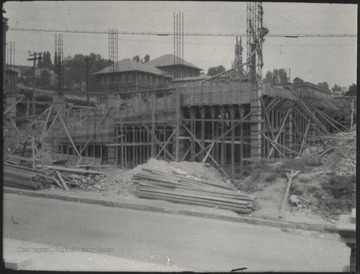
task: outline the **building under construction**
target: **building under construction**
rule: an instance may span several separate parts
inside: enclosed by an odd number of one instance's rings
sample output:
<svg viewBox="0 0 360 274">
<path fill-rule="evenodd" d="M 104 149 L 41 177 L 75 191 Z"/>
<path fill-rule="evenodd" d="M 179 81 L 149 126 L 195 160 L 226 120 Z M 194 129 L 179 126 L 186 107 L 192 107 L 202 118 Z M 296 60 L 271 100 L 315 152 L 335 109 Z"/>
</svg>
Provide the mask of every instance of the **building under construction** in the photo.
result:
<svg viewBox="0 0 360 274">
<path fill-rule="evenodd" d="M 209 77 L 201 76 L 194 67 L 192 74 L 187 74 L 190 66 L 184 59 L 184 18 L 182 13 L 174 14 L 174 53 L 170 55 L 173 62 L 167 65 L 171 70 L 152 69 L 150 64 L 136 64 L 131 82 L 135 84 L 126 89 L 125 81 L 129 81 L 130 77 L 123 78 L 117 75 L 117 35 L 116 30 L 109 31 L 109 56 L 115 64 L 93 75 L 99 79 L 99 88 L 97 92 L 76 94 L 64 92 L 61 87 L 62 37 L 57 36 L 56 47 L 59 90 L 46 92 L 32 88 L 34 110 L 31 116 L 19 117 L 29 122 L 24 130 L 19 128 L 17 106 L 27 103 L 12 90 L 6 96 L 6 104 L 4 114 L 4 121 L 6 129 L 5 146 L 9 157 L 16 155 L 25 156 L 23 152 L 30 149 L 32 161 L 40 160 L 42 151 L 46 146 L 51 153 L 53 160 L 68 159 L 77 165 L 86 164 L 113 164 L 122 168 L 131 168 L 146 161 L 152 157 L 175 161 L 190 161 L 207 162 L 221 170 L 227 178 L 236 179 L 245 174 L 250 163 L 265 158 L 288 158 L 301 157 L 305 147 L 313 142 L 321 142 L 323 138 L 333 132 L 345 130 L 352 126 L 355 108 L 354 98 L 333 98 L 329 90 L 306 82 L 275 86 L 270 84 L 263 84 L 261 71 L 263 65 L 262 46 L 268 30 L 263 26 L 263 11 L 260 3 L 251 2 L 247 9 L 246 62 L 242 61 L 242 40 L 237 40 L 235 48 L 235 60 L 231 69 L 223 73 Z M 39 95 L 51 97 L 51 102 L 47 104 L 36 100 Z M 84 100 L 91 103 L 87 105 L 75 104 L 76 100 Z M 118 91 L 116 83 L 124 83 L 124 89 Z M 101 80 L 102 73 L 108 76 L 109 80 Z"/>
</svg>

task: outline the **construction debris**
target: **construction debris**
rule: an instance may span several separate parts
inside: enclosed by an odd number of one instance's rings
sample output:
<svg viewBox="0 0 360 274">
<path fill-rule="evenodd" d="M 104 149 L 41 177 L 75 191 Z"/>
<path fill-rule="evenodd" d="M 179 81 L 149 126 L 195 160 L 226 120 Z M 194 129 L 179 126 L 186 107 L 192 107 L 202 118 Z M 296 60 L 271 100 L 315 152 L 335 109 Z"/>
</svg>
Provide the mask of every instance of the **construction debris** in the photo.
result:
<svg viewBox="0 0 360 274">
<path fill-rule="evenodd" d="M 25 189 L 30 189 L 35 190 L 47 188 L 60 188 L 68 191 L 71 189 L 80 189 L 88 191 L 95 191 L 97 192 L 105 190 L 106 180 L 103 172 L 78 168 L 68 168 L 56 166 L 44 166 L 46 171 L 41 171 L 7 163 L 4 163 L 4 185 L 7 186 Z"/>
<path fill-rule="evenodd" d="M 339 214 L 344 214 L 350 211 L 355 205 L 356 169 L 356 129 L 348 132 L 343 132 L 323 137 L 324 146 L 319 139 L 318 142 L 313 141 L 311 146 L 306 147 L 303 153 L 304 159 L 277 159 L 277 162 L 267 161 L 258 161 L 251 171 L 251 175 L 236 184 L 238 189 L 257 196 L 260 209 L 257 213 L 270 215 L 275 219 L 279 207 L 281 203 L 286 186 L 286 168 L 301 169 L 301 173 L 293 178 L 286 204 L 285 209 L 305 214 L 320 215 L 324 219 L 328 218 L 334 219 L 338 218 Z M 321 163 L 317 162 L 309 165 L 309 159 L 321 159 Z M 327 141 L 331 139 L 331 143 Z"/>
<path fill-rule="evenodd" d="M 53 183 L 51 178 L 48 177 L 45 172 L 38 171 L 23 167 L 14 165 L 8 163 L 4 163 L 4 167 L 3 172 L 4 170 L 3 182 L 4 186 L 8 186 L 17 188 L 34 190 L 51 187 Z"/>
</svg>

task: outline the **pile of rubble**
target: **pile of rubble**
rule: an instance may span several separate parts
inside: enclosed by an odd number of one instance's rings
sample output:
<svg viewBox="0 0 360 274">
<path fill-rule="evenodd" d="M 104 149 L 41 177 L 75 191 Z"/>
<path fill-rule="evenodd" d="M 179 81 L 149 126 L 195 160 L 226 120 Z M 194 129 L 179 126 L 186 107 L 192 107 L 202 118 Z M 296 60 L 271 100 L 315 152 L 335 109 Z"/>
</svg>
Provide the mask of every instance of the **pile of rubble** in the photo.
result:
<svg viewBox="0 0 360 274">
<path fill-rule="evenodd" d="M 292 181 L 288 198 L 288 209 L 293 212 L 303 212 L 309 214 L 319 215 L 328 220 L 335 219 L 341 214 L 350 212 L 356 203 L 355 195 L 356 183 L 356 130 L 348 132 L 343 132 L 323 138 L 327 141 L 325 149 L 322 145 L 316 144 L 307 148 L 304 152 L 305 159 L 288 159 L 274 163 L 262 163 L 254 167 L 250 175 L 238 184 L 239 189 L 257 196 L 260 211 L 277 215 L 284 195 L 287 182 L 286 174 L 292 169 L 301 171 Z"/>
</svg>

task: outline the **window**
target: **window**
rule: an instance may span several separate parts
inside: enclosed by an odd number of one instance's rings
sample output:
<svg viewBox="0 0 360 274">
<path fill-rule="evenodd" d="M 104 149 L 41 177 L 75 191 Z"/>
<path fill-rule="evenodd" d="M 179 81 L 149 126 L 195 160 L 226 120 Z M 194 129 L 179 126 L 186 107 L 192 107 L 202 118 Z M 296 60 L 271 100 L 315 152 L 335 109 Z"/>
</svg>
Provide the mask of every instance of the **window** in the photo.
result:
<svg viewBox="0 0 360 274">
<path fill-rule="evenodd" d="M 122 74 L 121 77 L 121 83 L 125 83 L 126 82 L 126 78 L 125 74 Z M 130 75 L 129 74 L 129 76 L 130 76 Z"/>
<path fill-rule="evenodd" d="M 161 76 L 160 81 L 161 85 L 165 84 L 164 83 L 164 78 L 162 77 Z"/>
<path fill-rule="evenodd" d="M 100 79 L 100 85 L 102 85 L 102 87 L 105 83 L 105 81 L 104 76 L 101 76 Z"/>
<path fill-rule="evenodd" d="M 107 78 L 107 84 L 109 85 L 111 82 L 111 77 L 109 75 Z"/>
<path fill-rule="evenodd" d="M 138 82 L 141 83 L 142 83 L 142 75 L 140 73 L 138 76 Z"/>
<path fill-rule="evenodd" d="M 159 79 L 157 77 L 155 80 L 155 86 L 157 87 L 159 84 Z"/>
<path fill-rule="evenodd" d="M 153 85 L 153 80 L 152 76 L 149 76 L 149 85 Z"/>
<path fill-rule="evenodd" d="M 115 75 L 114 78 L 114 83 L 118 83 L 118 75 Z"/>
<path fill-rule="evenodd" d="M 133 74 L 129 74 L 128 77 L 128 82 L 131 83 L 133 82 Z"/>
<path fill-rule="evenodd" d="M 144 84 L 147 84 L 147 77 L 148 76 L 144 75 Z"/>
</svg>

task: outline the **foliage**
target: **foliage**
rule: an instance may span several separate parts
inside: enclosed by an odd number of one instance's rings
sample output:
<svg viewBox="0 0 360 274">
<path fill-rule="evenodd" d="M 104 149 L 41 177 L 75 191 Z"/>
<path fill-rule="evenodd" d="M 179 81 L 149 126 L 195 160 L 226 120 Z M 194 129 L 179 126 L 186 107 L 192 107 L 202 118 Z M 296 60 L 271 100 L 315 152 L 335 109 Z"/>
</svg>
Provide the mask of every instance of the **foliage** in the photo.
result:
<svg viewBox="0 0 360 274">
<path fill-rule="evenodd" d="M 87 63 L 84 58 L 89 57 L 89 88 L 90 86 L 89 92 L 91 89 L 96 87 L 96 77 L 92 77 L 91 74 L 99 71 L 109 66 L 113 63 L 111 60 L 106 60 L 102 58 L 100 54 L 91 53 L 90 55 L 86 56 L 82 54 L 76 54 L 72 57 L 69 56 L 64 59 L 63 64 L 64 82 L 65 86 L 71 87 L 75 85 L 75 84 L 80 85 L 82 81 L 86 81 Z"/>
<path fill-rule="evenodd" d="M 317 84 L 319 86 L 328 90 L 329 90 L 329 86 L 327 82 L 321 82 Z"/>
<path fill-rule="evenodd" d="M 133 59 L 134 60 L 139 63 L 146 63 L 150 61 L 150 55 L 147 54 L 144 56 L 145 57 L 140 59 L 139 55 L 134 56 Z"/>
<path fill-rule="evenodd" d="M 341 91 L 341 87 L 336 84 L 335 83 L 331 90 L 334 91 Z"/>
<path fill-rule="evenodd" d="M 221 73 L 226 71 L 225 67 L 221 65 L 217 65 L 219 66 L 211 67 L 208 69 L 208 75 L 211 76 Z"/>
<path fill-rule="evenodd" d="M 37 82 L 37 86 L 40 87 L 49 87 L 51 83 L 50 82 L 51 75 L 47 69 L 43 69 L 41 72 L 40 77 Z"/>
<path fill-rule="evenodd" d="M 355 84 L 351 84 L 353 85 L 349 86 L 349 90 L 343 95 L 347 96 L 356 96 L 357 94 L 357 85 Z"/>
<path fill-rule="evenodd" d="M 271 83 L 275 85 L 287 84 L 288 83 L 288 79 L 286 70 L 282 68 L 278 69 L 274 69 L 273 72 L 269 71 L 266 74 L 264 79 L 264 83 Z"/>
<path fill-rule="evenodd" d="M 49 51 L 45 52 L 44 51 L 42 55 L 42 59 L 43 60 L 39 61 L 38 67 L 41 68 L 46 68 L 50 70 L 52 70 L 54 66 L 53 66 L 51 58 L 51 55 Z"/>
</svg>

